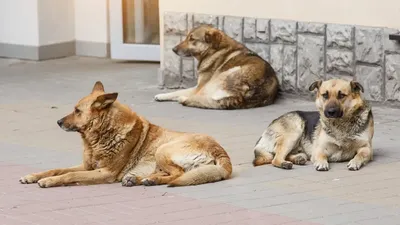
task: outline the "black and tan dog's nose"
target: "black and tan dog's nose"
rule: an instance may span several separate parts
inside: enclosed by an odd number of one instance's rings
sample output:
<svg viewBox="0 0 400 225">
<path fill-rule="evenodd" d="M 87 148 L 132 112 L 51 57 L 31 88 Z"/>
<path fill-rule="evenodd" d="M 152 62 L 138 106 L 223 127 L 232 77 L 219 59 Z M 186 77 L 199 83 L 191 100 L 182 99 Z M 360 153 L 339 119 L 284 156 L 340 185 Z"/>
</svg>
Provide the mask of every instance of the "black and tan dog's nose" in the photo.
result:
<svg viewBox="0 0 400 225">
<path fill-rule="evenodd" d="M 177 54 L 178 50 L 177 46 L 173 48 L 172 51 Z"/>
<path fill-rule="evenodd" d="M 326 109 L 325 112 L 325 116 L 328 118 L 337 118 L 341 117 L 341 113 L 340 109 L 336 108 L 328 108 L 330 109 Z"/>
<path fill-rule="evenodd" d="M 63 120 L 61 119 L 57 121 L 57 124 L 61 127 L 63 123 Z"/>
</svg>

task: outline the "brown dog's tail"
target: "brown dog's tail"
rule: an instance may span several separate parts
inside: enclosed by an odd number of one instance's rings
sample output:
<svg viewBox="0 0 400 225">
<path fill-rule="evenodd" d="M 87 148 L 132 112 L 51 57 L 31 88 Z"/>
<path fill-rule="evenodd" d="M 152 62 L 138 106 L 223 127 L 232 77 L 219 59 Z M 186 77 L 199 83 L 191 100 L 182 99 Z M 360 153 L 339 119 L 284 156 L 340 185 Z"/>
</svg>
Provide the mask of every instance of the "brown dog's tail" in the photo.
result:
<svg viewBox="0 0 400 225">
<path fill-rule="evenodd" d="M 226 154 L 216 159 L 216 165 L 203 165 L 184 173 L 183 175 L 174 180 L 168 184 L 168 187 L 183 186 L 196 185 L 214 182 L 222 180 L 227 179 L 231 176 L 232 170 L 232 165 L 230 159 Z"/>
</svg>

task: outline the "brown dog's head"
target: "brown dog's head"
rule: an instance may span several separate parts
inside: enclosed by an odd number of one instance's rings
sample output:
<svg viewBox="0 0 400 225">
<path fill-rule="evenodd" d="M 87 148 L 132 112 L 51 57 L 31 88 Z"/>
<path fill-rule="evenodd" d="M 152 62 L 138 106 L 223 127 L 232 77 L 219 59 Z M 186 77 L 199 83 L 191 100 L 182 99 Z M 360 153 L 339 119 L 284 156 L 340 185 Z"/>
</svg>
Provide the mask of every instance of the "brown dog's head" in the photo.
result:
<svg viewBox="0 0 400 225">
<path fill-rule="evenodd" d="M 360 83 L 353 81 L 349 81 L 338 79 L 333 79 L 325 81 L 317 81 L 311 84 L 309 88 L 310 91 L 317 89 L 316 105 L 319 111 L 327 118 L 340 118 L 345 117 L 353 112 L 363 105 L 363 101 L 361 97 L 361 92 L 364 92 L 364 88 Z"/>
<path fill-rule="evenodd" d="M 73 112 L 68 115 L 57 121 L 57 123 L 60 127 L 66 131 L 76 131 L 82 133 L 89 127 L 93 124 L 94 121 L 100 114 L 106 110 L 109 110 L 110 106 L 117 100 L 118 93 L 105 93 L 103 84 L 99 81 L 97 81 L 94 86 L 92 92 L 87 96 L 81 99 L 76 105 Z"/>
<path fill-rule="evenodd" d="M 202 25 L 192 29 L 183 41 L 173 48 L 173 50 L 178 56 L 188 57 L 192 56 L 198 59 L 202 54 L 211 49 L 218 50 L 220 46 L 222 39 L 223 35 L 221 31 L 208 25 Z"/>
</svg>

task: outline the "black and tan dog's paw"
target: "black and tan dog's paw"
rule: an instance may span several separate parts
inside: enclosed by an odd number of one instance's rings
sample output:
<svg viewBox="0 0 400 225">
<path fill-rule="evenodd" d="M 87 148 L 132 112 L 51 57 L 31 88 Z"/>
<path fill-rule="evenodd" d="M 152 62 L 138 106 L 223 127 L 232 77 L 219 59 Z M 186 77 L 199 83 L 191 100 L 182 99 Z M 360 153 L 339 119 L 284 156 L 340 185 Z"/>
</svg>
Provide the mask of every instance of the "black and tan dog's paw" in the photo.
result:
<svg viewBox="0 0 400 225">
<path fill-rule="evenodd" d="M 329 169 L 329 163 L 326 161 L 318 161 L 314 162 L 314 165 L 317 171 L 328 171 Z"/>
<path fill-rule="evenodd" d="M 362 167 L 363 163 L 355 159 L 353 159 L 347 164 L 347 168 L 352 171 L 356 171 L 360 169 Z"/>
</svg>

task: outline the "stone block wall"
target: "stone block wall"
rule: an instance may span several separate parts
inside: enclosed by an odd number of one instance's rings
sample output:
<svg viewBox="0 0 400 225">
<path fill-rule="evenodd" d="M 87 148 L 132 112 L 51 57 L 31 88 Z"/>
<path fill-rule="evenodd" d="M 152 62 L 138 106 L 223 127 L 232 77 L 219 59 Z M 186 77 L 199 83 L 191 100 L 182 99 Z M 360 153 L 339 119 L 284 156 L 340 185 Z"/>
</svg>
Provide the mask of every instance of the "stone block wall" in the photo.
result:
<svg viewBox="0 0 400 225">
<path fill-rule="evenodd" d="M 181 58 L 172 52 L 172 48 L 182 40 L 190 29 L 201 24 L 210 24 L 222 30 L 231 37 L 244 44 L 271 64 L 278 76 L 282 89 L 286 92 L 309 96 L 308 86 L 315 80 L 337 77 L 345 79 L 359 81 L 365 88 L 365 98 L 372 101 L 400 103 L 400 43 L 389 39 L 389 34 L 398 32 L 398 30 L 380 27 L 369 27 L 353 25 L 331 24 L 260 18 L 248 18 L 228 16 L 196 14 L 177 12 L 167 12 L 164 16 L 164 61 L 161 67 L 161 76 L 160 85 L 167 88 L 186 88 L 196 85 L 196 62 L 192 59 Z"/>
</svg>

